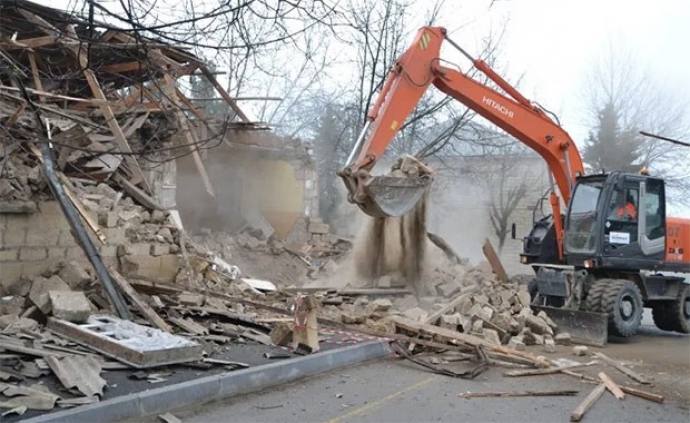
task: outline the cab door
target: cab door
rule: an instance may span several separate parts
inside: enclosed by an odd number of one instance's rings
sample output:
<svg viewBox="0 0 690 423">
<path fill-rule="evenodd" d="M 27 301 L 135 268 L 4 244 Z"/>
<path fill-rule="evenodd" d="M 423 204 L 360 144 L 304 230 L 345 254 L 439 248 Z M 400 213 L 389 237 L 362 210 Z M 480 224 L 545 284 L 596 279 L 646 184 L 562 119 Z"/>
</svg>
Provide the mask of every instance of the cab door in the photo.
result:
<svg viewBox="0 0 690 423">
<path fill-rule="evenodd" d="M 640 228 L 639 239 L 640 248 L 643 255 L 650 258 L 655 257 L 662 258 L 665 252 L 666 230 L 665 192 L 663 180 L 654 178 L 647 178 L 640 182 L 641 206 L 639 224 Z"/>
</svg>

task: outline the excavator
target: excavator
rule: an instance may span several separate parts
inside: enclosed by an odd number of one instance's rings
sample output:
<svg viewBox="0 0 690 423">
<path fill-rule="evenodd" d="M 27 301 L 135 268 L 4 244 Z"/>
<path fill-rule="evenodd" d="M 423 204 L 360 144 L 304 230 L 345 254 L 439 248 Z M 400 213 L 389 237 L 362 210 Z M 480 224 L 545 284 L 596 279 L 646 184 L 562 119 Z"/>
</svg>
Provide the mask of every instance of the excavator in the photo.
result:
<svg viewBox="0 0 690 423">
<path fill-rule="evenodd" d="M 447 36 L 446 28 L 426 26 L 419 29 L 410 47 L 399 57 L 390 71 L 375 102 L 367 115 L 367 122 L 343 168 L 337 172 L 348 190 L 348 201 L 356 205 L 367 215 L 382 218 L 404 216 L 423 198 L 433 180 L 427 173 L 372 175 L 372 170 L 431 84 L 489 121 L 541 156 L 549 169 L 550 189 L 535 210 L 542 207 L 547 198 L 551 208 L 540 217 L 535 215 L 532 228 L 523 241 L 520 263 L 531 266 L 535 274 L 529 285 L 533 309 L 542 310 L 575 340 L 586 344 L 603 346 L 612 337 L 629 337 L 636 334 L 640 326 L 644 307 L 651 308 L 655 325 L 662 330 L 689 333 L 690 327 L 690 219 L 667 216 L 666 185 L 664 179 L 652 176 L 644 168 L 637 174 L 615 171 L 586 174 L 581 154 L 572 138 L 544 108 L 529 100 L 483 61 L 473 57 Z M 492 88 L 457 69 L 445 66 L 439 54 L 444 41 L 454 47 L 498 88 Z"/>
</svg>

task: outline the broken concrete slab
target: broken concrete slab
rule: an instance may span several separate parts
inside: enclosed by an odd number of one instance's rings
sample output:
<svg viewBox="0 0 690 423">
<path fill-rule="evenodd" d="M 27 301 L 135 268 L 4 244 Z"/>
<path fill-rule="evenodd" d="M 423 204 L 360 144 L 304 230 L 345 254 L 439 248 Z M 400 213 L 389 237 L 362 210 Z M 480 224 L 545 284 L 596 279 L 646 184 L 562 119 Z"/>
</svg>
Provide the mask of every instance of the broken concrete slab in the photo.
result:
<svg viewBox="0 0 690 423">
<path fill-rule="evenodd" d="M 142 326 L 135 323 L 104 315 L 91 315 L 85 324 L 80 325 L 53 318 L 48 318 L 48 328 L 63 337 L 127 364 L 137 368 L 145 368 L 192 361 L 200 360 L 203 349 L 201 345 L 196 342 L 180 336 L 170 334 L 158 329 Z"/>
<path fill-rule="evenodd" d="M 69 390 L 75 388 L 88 397 L 97 395 L 103 397 L 103 389 L 106 385 L 106 382 L 100 375 L 102 369 L 99 363 L 94 356 L 87 356 L 69 355 L 64 357 L 46 356 L 44 359 L 65 388 Z"/>
<path fill-rule="evenodd" d="M 63 264 L 58 274 L 62 280 L 68 284 L 72 290 L 82 290 L 88 286 L 91 281 L 91 277 L 85 269 L 78 262 L 73 260 Z"/>
<path fill-rule="evenodd" d="M 555 335 L 554 339 L 556 344 L 559 345 L 569 346 L 572 342 L 571 336 L 569 333 L 565 332 L 564 333 L 560 333 Z"/>
<path fill-rule="evenodd" d="M 83 292 L 77 291 L 51 291 L 49 293 L 53 316 L 57 318 L 76 323 L 82 323 L 86 321 L 91 313 L 91 304 Z"/>
<path fill-rule="evenodd" d="M 39 276 L 34 278 L 29 295 L 30 300 L 37 306 L 42 313 L 49 314 L 51 310 L 51 304 L 49 295 L 49 291 L 70 291 L 70 287 L 58 275 L 54 275 L 48 279 Z"/>
</svg>

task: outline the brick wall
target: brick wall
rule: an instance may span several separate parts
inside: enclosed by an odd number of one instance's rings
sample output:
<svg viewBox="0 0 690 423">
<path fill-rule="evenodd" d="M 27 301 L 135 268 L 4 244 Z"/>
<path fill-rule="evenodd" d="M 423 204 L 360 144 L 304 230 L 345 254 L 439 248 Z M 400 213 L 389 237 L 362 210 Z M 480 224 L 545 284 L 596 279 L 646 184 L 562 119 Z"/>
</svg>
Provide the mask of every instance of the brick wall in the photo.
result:
<svg viewBox="0 0 690 423">
<path fill-rule="evenodd" d="M 33 276 L 55 267 L 61 262 L 76 260 L 87 269 L 92 268 L 88 259 L 72 235 L 67 221 L 56 201 L 39 202 L 39 212 L 30 215 L 10 214 L 0 214 L 0 280 L 2 284 L 10 283 L 23 276 Z M 91 237 L 105 264 L 114 266 L 122 271 L 131 271 L 164 282 L 174 282 L 179 259 L 171 250 L 174 246 L 156 242 L 140 241 L 132 243 L 128 240 L 127 233 L 129 225 L 117 217 L 117 213 L 111 212 L 116 214 L 108 225 L 104 224 L 101 229 L 106 239 L 105 245 L 97 238 Z M 93 219 L 98 222 L 98 216 L 92 212 Z M 90 229 L 86 228 L 90 235 Z"/>
</svg>

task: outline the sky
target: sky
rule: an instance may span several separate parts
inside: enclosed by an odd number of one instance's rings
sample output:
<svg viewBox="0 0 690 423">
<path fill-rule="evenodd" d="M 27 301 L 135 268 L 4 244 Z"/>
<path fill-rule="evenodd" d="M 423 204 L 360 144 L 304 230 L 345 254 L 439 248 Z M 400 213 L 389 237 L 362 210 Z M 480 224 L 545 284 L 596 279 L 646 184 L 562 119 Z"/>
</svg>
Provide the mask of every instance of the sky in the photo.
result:
<svg viewBox="0 0 690 423">
<path fill-rule="evenodd" d="M 490 0 L 446 0 L 439 24 L 449 29 L 451 38 L 470 52 L 479 45 L 479 40 L 491 32 L 505 31 L 500 48 L 500 58 L 505 67 L 505 77 L 511 81 L 521 77 L 520 90 L 529 98 L 538 102 L 558 115 L 563 126 L 580 146 L 588 133 L 583 91 L 586 87 L 584 78 L 588 68 L 612 47 L 633 52 L 637 62 L 682 99 L 690 99 L 690 59 L 686 44 L 690 37 L 690 1 L 684 0 L 577 0 L 494 0 L 489 9 Z M 38 3 L 53 7 L 72 8 L 76 0 L 37 0 Z M 448 49 L 444 49 L 445 58 L 463 64 L 462 56 Z M 107 1 L 105 5 L 113 9 L 118 2 Z M 690 216 L 690 210 L 679 210 L 681 214 Z"/>
</svg>

